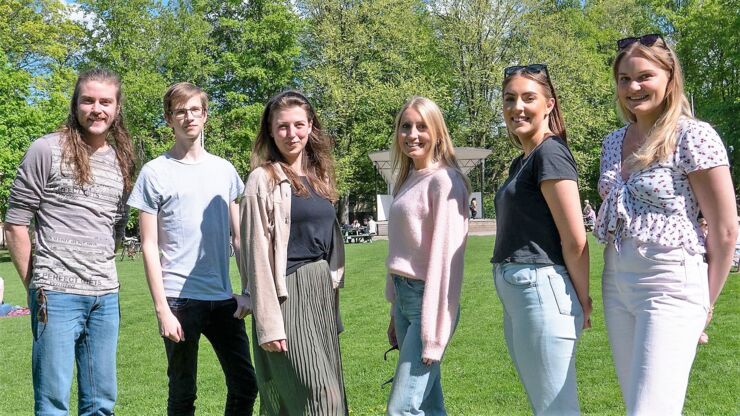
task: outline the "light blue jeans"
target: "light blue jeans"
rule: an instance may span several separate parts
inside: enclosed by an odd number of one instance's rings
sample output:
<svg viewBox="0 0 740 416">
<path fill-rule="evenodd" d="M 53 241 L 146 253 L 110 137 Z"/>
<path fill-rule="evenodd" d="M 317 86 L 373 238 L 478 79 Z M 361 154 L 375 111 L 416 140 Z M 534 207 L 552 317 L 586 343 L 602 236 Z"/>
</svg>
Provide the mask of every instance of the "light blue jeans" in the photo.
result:
<svg viewBox="0 0 740 416">
<path fill-rule="evenodd" d="M 565 267 L 557 265 L 552 266 L 537 264 L 502 263 L 494 265 L 494 280 L 498 295 L 504 307 L 504 329 L 508 350 L 526 391 L 535 415 L 580 415 L 577 393 L 575 366 L 576 341 L 581 332 L 583 324 L 583 312 L 570 278 Z"/>
<path fill-rule="evenodd" d="M 73 364 L 76 358 L 78 389 L 78 414 L 83 415 L 112 415 L 117 393 L 116 376 L 116 355 L 118 332 L 120 319 L 118 293 L 99 296 L 88 296 L 49 291 L 31 290 L 29 295 L 32 315 L 31 323 L 34 340 L 32 350 L 32 369 L 36 415 L 68 415 L 73 372 Z M 46 318 L 47 323 L 41 322 L 39 318 Z"/>
<path fill-rule="evenodd" d="M 387 406 L 387 415 L 392 416 L 423 415 L 446 415 L 441 384 L 441 374 L 440 361 L 427 366 L 422 362 L 421 319 L 421 313 L 425 282 L 418 280 L 393 275 L 396 297 L 394 316 L 396 335 L 400 352 L 391 392 Z"/>
</svg>

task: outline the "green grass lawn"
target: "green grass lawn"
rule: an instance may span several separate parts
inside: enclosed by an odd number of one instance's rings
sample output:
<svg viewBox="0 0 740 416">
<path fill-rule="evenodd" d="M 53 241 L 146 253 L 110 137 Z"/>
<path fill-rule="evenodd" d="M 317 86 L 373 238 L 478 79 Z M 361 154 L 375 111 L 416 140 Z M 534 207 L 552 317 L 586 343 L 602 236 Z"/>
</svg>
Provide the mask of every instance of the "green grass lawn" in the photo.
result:
<svg viewBox="0 0 740 416">
<path fill-rule="evenodd" d="M 489 261 L 493 244 L 493 237 L 470 237 L 467 250 L 461 321 L 444 358 L 443 383 L 448 411 L 452 415 L 512 415 L 529 413 L 528 403 L 507 353 L 502 330 L 501 306 L 494 292 Z M 383 295 L 387 241 L 347 246 L 346 288 L 342 291 L 342 315 L 346 330 L 341 339 L 347 392 L 351 415 L 379 415 L 384 412 L 389 386 L 381 388 L 381 383 L 393 375 L 396 353 L 389 354 L 389 362 L 383 362 L 383 353 L 388 347 L 385 335 L 388 321 L 388 306 Z M 116 409 L 118 415 L 161 415 L 165 413 L 167 393 L 166 361 L 143 271 L 142 261 L 119 261 L 122 323 L 120 332 L 118 374 L 119 398 Z M 740 415 L 740 366 L 736 357 L 740 347 L 740 305 L 738 298 L 740 275 L 735 274 L 730 277 L 716 308 L 714 321 L 709 330 L 711 344 L 700 347 L 693 368 L 685 409 L 687 415 Z M 600 246 L 591 240 L 591 290 L 594 301 L 593 328 L 583 334 L 578 348 L 577 365 L 580 400 L 583 414 L 624 414 L 603 321 L 599 277 L 603 263 Z M 29 318 L 0 319 L 0 416 L 32 415 L 33 407 L 30 362 L 31 338 Z M 221 370 L 209 344 L 204 340 L 201 344 L 197 406 L 199 415 L 222 415 L 225 389 Z M 6 252 L 0 252 L 0 275 L 6 279 L 6 303 L 25 304 L 22 287 Z M 76 414 L 75 386 L 72 395 L 72 414 Z M 236 270 L 232 266 L 232 278 L 238 288 Z"/>
</svg>

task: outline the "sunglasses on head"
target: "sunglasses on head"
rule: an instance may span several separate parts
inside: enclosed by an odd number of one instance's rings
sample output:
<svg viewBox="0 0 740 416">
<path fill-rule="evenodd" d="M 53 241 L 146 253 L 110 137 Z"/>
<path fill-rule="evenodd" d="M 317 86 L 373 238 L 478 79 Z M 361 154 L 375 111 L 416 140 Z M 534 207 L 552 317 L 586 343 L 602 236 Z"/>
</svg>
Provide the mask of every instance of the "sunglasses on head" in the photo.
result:
<svg viewBox="0 0 740 416">
<path fill-rule="evenodd" d="M 649 47 L 653 46 L 658 40 L 662 40 L 665 45 L 665 41 L 661 34 L 648 34 L 638 37 L 627 37 L 617 41 L 618 52 L 626 48 L 634 43 L 638 42 L 643 45 Z"/>
<path fill-rule="evenodd" d="M 504 69 L 504 74 L 505 78 L 509 77 L 517 73 L 524 72 L 531 74 L 538 74 L 542 72 L 549 78 L 549 74 L 547 69 L 547 65 L 543 64 L 532 64 L 524 66 L 522 65 L 509 66 Z"/>
</svg>

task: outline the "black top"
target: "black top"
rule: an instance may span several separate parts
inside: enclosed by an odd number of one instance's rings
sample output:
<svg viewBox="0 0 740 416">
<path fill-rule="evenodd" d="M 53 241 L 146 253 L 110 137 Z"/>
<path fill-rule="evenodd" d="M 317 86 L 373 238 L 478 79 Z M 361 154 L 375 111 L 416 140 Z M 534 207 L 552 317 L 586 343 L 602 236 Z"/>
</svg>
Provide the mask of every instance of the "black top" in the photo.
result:
<svg viewBox="0 0 740 416">
<path fill-rule="evenodd" d="M 508 262 L 564 265 L 560 236 L 550 210 L 540 189 L 541 182 L 545 180 L 564 179 L 577 181 L 576 163 L 569 149 L 561 138 L 553 136 L 540 143 L 525 159 L 523 154 L 513 160 L 509 172 L 509 176 L 497 193 L 494 200 L 496 213 L 497 232 L 492 263 Z"/>
<path fill-rule="evenodd" d="M 291 218 L 290 235 L 287 250 L 287 261 L 286 276 L 294 272 L 303 265 L 321 260 L 327 260 L 331 251 L 332 245 L 333 229 L 336 216 L 334 207 L 331 202 L 315 193 L 305 177 L 300 177 L 309 192 L 309 196 L 303 197 L 292 194 L 291 201 Z"/>
</svg>

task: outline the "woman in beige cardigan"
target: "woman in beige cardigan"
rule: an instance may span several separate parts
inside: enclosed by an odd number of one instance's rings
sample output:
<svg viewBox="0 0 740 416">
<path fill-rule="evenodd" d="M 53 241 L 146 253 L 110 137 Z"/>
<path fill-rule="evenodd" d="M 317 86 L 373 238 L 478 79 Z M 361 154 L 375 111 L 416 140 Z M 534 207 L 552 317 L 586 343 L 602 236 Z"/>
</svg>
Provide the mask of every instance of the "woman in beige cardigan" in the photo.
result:
<svg viewBox="0 0 740 416">
<path fill-rule="evenodd" d="M 338 337 L 341 326 L 338 310 L 338 288 L 342 285 L 344 257 L 343 244 L 333 204 L 337 200 L 330 140 L 323 134 L 314 110 L 308 100 L 300 93 L 289 91 L 274 96 L 266 105 L 252 155 L 252 164 L 255 168 L 248 177 L 241 205 L 242 271 L 249 281 L 253 311 L 253 333 L 255 365 L 260 395 L 260 415 L 347 415 L 347 410 Z"/>
</svg>

